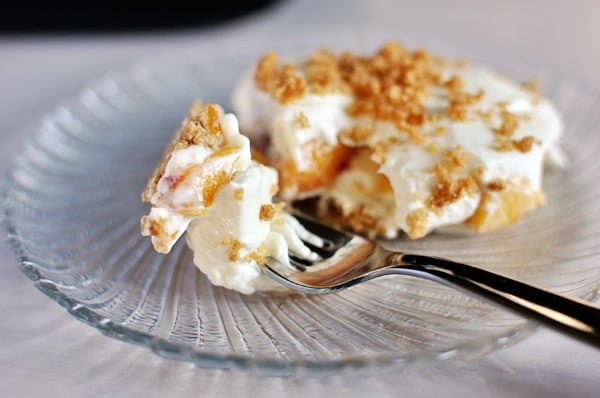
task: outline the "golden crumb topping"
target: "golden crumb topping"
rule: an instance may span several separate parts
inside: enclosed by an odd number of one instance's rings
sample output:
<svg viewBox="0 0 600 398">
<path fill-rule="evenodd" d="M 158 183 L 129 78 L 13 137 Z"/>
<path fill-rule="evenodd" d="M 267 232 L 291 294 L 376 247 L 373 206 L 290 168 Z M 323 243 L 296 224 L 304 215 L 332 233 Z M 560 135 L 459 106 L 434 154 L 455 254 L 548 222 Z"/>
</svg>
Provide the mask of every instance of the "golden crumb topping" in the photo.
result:
<svg viewBox="0 0 600 398">
<path fill-rule="evenodd" d="M 474 198 L 487 192 L 499 192 L 505 189 L 504 181 L 481 182 L 486 167 L 477 167 L 478 160 L 469 160 L 461 147 L 446 149 L 448 144 L 462 129 L 462 125 L 475 122 L 484 134 L 493 134 L 491 149 L 500 152 L 514 151 L 527 154 L 539 142 L 531 135 L 523 136 L 521 132 L 532 115 L 518 115 L 509 111 L 510 101 L 490 102 L 497 96 L 495 91 L 488 94 L 477 86 L 494 88 L 463 73 L 466 63 L 435 56 L 423 50 L 410 51 L 399 43 L 388 42 L 372 54 L 364 56 L 347 52 L 335 53 L 326 49 L 320 49 L 311 54 L 305 62 L 283 63 L 275 52 L 268 53 L 258 62 L 254 77 L 256 86 L 282 104 L 293 102 L 309 94 L 343 94 L 348 103 L 344 111 L 351 121 L 337 133 L 339 147 L 347 147 L 353 150 L 330 179 L 320 183 L 301 185 L 298 181 L 306 175 L 297 171 L 294 161 L 281 161 L 280 176 L 284 190 L 289 184 L 302 193 L 312 191 L 302 187 L 325 188 L 362 148 L 370 148 L 370 160 L 379 166 L 391 162 L 404 151 L 419 145 L 434 161 L 432 184 L 419 197 L 419 201 L 424 200 L 424 207 L 409 214 L 406 219 L 410 238 L 422 237 L 427 231 L 430 218 L 442 215 L 446 207 L 464 198 Z M 350 210 L 338 208 L 333 203 L 327 207 L 332 213 L 332 219 L 338 219 L 356 231 L 377 231 L 382 229 L 380 221 L 358 206 Z M 329 158 L 328 143 L 315 140 L 301 150 L 302 159 L 309 164 L 319 165 L 324 152 Z M 298 130 L 311 127 L 305 113 L 299 112 L 294 117 L 294 123 Z M 538 82 L 530 82 L 523 85 L 534 101 L 539 95 Z M 314 167 L 307 175 L 315 181 L 319 181 L 324 168 Z"/>
<path fill-rule="evenodd" d="M 224 145 L 225 140 L 219 120 L 224 112 L 220 106 L 215 104 L 205 104 L 198 100 L 191 105 L 181 126 L 175 133 L 166 148 L 158 164 L 153 173 L 149 178 L 148 183 L 142 194 L 142 201 L 150 201 L 156 190 L 158 183 L 164 174 L 168 163 L 174 151 L 187 148 L 192 145 L 197 145 L 201 144 L 211 149 L 217 149 Z M 173 181 L 176 185 L 179 181 Z"/>
<path fill-rule="evenodd" d="M 166 232 L 164 225 L 164 220 L 152 220 L 149 216 L 144 216 L 141 220 L 142 230 L 147 230 L 151 236 L 158 236 Z"/>
<path fill-rule="evenodd" d="M 296 115 L 295 120 L 295 121 L 297 125 L 300 129 L 306 129 L 311 127 L 310 123 L 306 115 L 302 112 L 301 112 Z"/>
<path fill-rule="evenodd" d="M 269 189 L 269 193 L 273 196 L 277 194 L 279 191 L 279 186 L 276 184 L 272 184 Z"/>
<path fill-rule="evenodd" d="M 536 95 L 540 95 L 541 91 L 541 84 L 539 80 L 538 79 L 534 79 L 534 80 L 527 81 L 523 83 L 522 87 L 531 93 Z"/>
<path fill-rule="evenodd" d="M 143 235 L 155 237 L 159 238 L 155 243 L 155 247 L 158 252 L 163 253 L 168 253 L 169 249 L 168 244 L 162 238 L 168 238 L 168 232 L 166 226 L 167 220 L 163 218 L 156 220 L 153 219 L 148 216 L 143 216 L 140 221 L 140 228 Z"/>
<path fill-rule="evenodd" d="M 502 120 L 500 126 L 496 131 L 497 135 L 505 137 L 510 137 L 515 132 L 518 127 L 519 122 L 517 117 L 511 113 L 505 110 L 504 109 L 501 113 Z"/>
<path fill-rule="evenodd" d="M 223 110 L 220 106 L 213 104 L 203 105 L 197 101 L 192 107 L 183 126 L 182 131 L 175 145 L 175 149 L 184 149 L 192 145 L 197 145 L 201 144 L 212 149 L 220 147 L 224 142 L 224 138 L 219 120 L 223 114 Z"/>
<path fill-rule="evenodd" d="M 501 191 L 505 189 L 506 187 L 506 183 L 504 180 L 500 179 L 496 179 L 491 181 L 486 185 L 487 190 L 492 191 Z"/>
<path fill-rule="evenodd" d="M 534 138 L 531 136 L 526 136 L 519 140 L 512 140 L 513 146 L 515 149 L 523 153 L 527 153 L 527 152 L 531 151 L 532 147 L 535 142 Z"/>
<path fill-rule="evenodd" d="M 234 199 L 238 200 L 238 201 L 243 199 L 244 195 L 244 189 L 242 188 L 237 188 L 233 191 L 233 195 Z"/>
<path fill-rule="evenodd" d="M 479 90 L 477 93 L 473 94 L 451 88 L 449 90 L 449 104 L 446 110 L 447 113 L 450 118 L 455 121 L 467 121 L 467 109 L 471 106 L 477 102 L 482 98 L 484 94 L 483 90 Z"/>
<path fill-rule="evenodd" d="M 254 77 L 255 81 L 260 89 L 269 93 L 280 102 L 284 104 L 301 97 L 306 93 L 307 88 L 306 81 L 298 72 L 296 67 L 290 64 L 286 64 L 280 67 L 278 65 L 278 55 L 274 52 L 269 52 L 260 59 L 257 65 Z"/>
<path fill-rule="evenodd" d="M 227 235 L 221 240 L 220 244 L 226 247 L 227 256 L 229 261 L 234 262 L 242 261 L 249 262 L 256 262 L 259 264 L 264 264 L 269 255 L 268 249 L 264 243 L 261 243 L 256 249 L 250 249 L 244 246 L 241 241 L 234 239 L 231 235 Z"/>
<path fill-rule="evenodd" d="M 369 122 L 365 121 L 363 122 L 359 122 L 354 125 L 350 128 L 342 130 L 338 136 L 341 142 L 346 143 L 357 146 L 365 145 L 368 140 L 372 137 L 375 131 L 373 124 Z"/>
<path fill-rule="evenodd" d="M 275 206 L 272 204 L 263 204 L 260 209 L 259 214 L 259 219 L 262 221 L 271 221 L 273 218 L 275 214 Z"/>
<path fill-rule="evenodd" d="M 388 42 L 372 56 L 361 56 L 346 52 L 337 55 L 326 49 L 315 51 L 304 64 L 280 63 L 278 54 L 274 52 L 267 53 L 258 61 L 254 76 L 258 88 L 266 92 L 283 104 L 289 103 L 309 93 L 322 94 L 334 92 L 348 93 L 353 100 L 346 110 L 350 116 L 390 122 L 402 133 L 407 135 L 414 143 L 424 144 L 425 140 L 421 129 L 423 125 L 435 122 L 440 115 L 426 113 L 423 102 L 430 94 L 431 87 L 435 85 L 445 88 L 448 92 L 448 105 L 445 111 L 447 117 L 456 121 L 465 121 L 467 117 L 467 107 L 483 98 L 484 92 L 469 93 L 464 90 L 464 83 L 459 76 L 450 76 L 444 81 L 438 72 L 440 63 L 451 62 L 434 56 L 423 50 L 409 51 L 399 43 Z M 371 129 L 360 126 L 341 133 L 356 144 L 366 139 Z M 299 115 L 295 121 L 302 129 L 307 127 L 306 121 Z"/>
<path fill-rule="evenodd" d="M 254 79 L 256 83 L 261 90 L 269 92 L 273 83 L 274 78 L 277 72 L 278 67 L 279 55 L 275 52 L 271 51 L 261 57 L 257 63 L 254 75 Z"/>
<path fill-rule="evenodd" d="M 476 181 L 471 175 L 463 178 L 457 178 L 446 169 L 441 167 L 439 163 L 436 167 L 436 176 L 437 182 L 431 192 L 431 196 L 428 202 L 433 210 L 438 210 L 458 200 L 466 194 L 469 195 L 478 191 L 478 185 Z"/>
<path fill-rule="evenodd" d="M 408 228 L 407 235 L 412 239 L 420 238 L 426 235 L 429 217 L 429 211 L 423 208 L 412 211 L 406 217 L 406 221 Z"/>
<path fill-rule="evenodd" d="M 224 236 L 220 243 L 225 246 L 229 246 L 232 244 L 233 240 L 232 236 L 228 234 Z"/>
<path fill-rule="evenodd" d="M 330 51 L 325 49 L 321 49 L 313 53 L 308 60 L 306 67 L 306 76 L 307 82 L 313 92 L 321 94 L 333 91 L 339 88 L 341 80 L 341 74 L 337 64 L 338 61 L 335 55 Z"/>
<path fill-rule="evenodd" d="M 261 243 L 256 249 L 252 250 L 246 255 L 245 260 L 248 262 L 255 262 L 259 264 L 263 264 L 266 263 L 267 259 L 269 256 L 269 252 L 265 244 Z"/>
<path fill-rule="evenodd" d="M 460 170 L 464 170 L 467 165 L 467 157 L 463 149 L 459 146 L 451 150 L 446 150 L 442 152 L 442 159 L 436 165 L 434 170 L 436 179 L 436 183 L 432 189 L 428 204 L 433 211 L 438 211 L 442 208 L 456 201 L 465 195 L 471 195 L 478 192 L 479 188 L 476 179 L 470 175 L 460 178 L 458 177 Z"/>
<path fill-rule="evenodd" d="M 519 118 L 515 115 L 503 109 L 500 114 L 501 118 L 501 124 L 495 131 L 495 149 L 499 151 L 504 152 L 516 150 L 522 153 L 530 152 L 536 140 L 531 136 L 526 136 L 520 139 L 514 139 L 513 136 L 519 124 Z"/>
<path fill-rule="evenodd" d="M 239 259 L 239 252 L 242 247 L 241 241 L 237 240 L 232 240 L 227 251 L 229 261 L 234 262 L 238 261 Z"/>
</svg>

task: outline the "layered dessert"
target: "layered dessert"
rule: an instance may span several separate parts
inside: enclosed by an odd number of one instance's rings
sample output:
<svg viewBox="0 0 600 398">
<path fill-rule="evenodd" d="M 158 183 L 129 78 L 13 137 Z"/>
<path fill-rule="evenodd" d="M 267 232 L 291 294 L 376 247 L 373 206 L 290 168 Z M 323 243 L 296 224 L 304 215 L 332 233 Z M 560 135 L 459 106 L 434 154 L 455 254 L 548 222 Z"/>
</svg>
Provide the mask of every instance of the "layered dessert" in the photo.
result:
<svg viewBox="0 0 600 398">
<path fill-rule="evenodd" d="M 284 60 L 275 52 L 266 53 L 241 78 L 232 95 L 233 114 L 226 114 L 219 105 L 195 102 L 170 143 L 141 197 L 153 206 L 141 222 L 142 234 L 150 236 L 157 252 L 168 253 L 175 242 L 187 231 L 187 242 L 194 252 L 194 261 L 213 283 L 247 293 L 267 287 L 269 283 L 261 274 L 260 265 L 270 257 L 289 265 L 288 252 L 305 259 L 317 258 L 302 240 L 313 239 L 285 210 L 283 203 L 312 198 L 316 200 L 319 216 L 329 222 L 374 237 L 394 238 L 403 235 L 415 240 L 435 231 L 464 231 L 482 233 L 510 225 L 545 202 L 542 179 L 545 164 L 564 165 L 566 160 L 558 145 L 563 126 L 559 112 L 530 85 L 518 84 L 487 68 L 430 54 L 424 50 L 410 51 L 397 43 L 387 43 L 370 56 L 321 49 L 300 60 Z M 269 139 L 260 162 L 253 160 L 249 139 L 244 134 Z"/>
<path fill-rule="evenodd" d="M 252 159 L 249 139 L 240 133 L 235 115 L 225 113 L 219 105 L 207 104 L 197 101 L 191 107 L 181 125 L 172 138 L 142 194 L 142 200 L 152 204 L 151 212 L 141 218 L 141 231 L 143 236 L 150 236 L 154 249 L 160 253 L 169 253 L 177 240 L 186 232 L 188 246 L 194 251 L 194 262 L 213 284 L 237 290 L 243 293 L 252 293 L 258 287 L 271 287 L 266 277 L 262 276 L 259 266 L 269 256 L 289 265 L 288 250 L 299 256 L 314 260 L 314 255 L 301 240 L 307 233 L 295 219 L 282 211 L 284 203 L 274 203 L 273 198 L 278 190 L 278 176 L 275 169 L 265 166 Z"/>
<path fill-rule="evenodd" d="M 279 172 L 282 197 L 287 200 L 318 196 L 321 216 L 339 224 L 373 236 L 392 238 L 404 233 L 411 238 L 420 238 L 435 230 L 452 228 L 482 232 L 504 227 L 544 203 L 542 176 L 545 163 L 564 164 L 564 158 L 558 146 L 563 124 L 557 110 L 530 85 L 518 84 L 491 70 L 459 60 L 451 60 L 420 50 L 410 52 L 400 44 L 389 42 L 371 56 L 356 55 L 348 52 L 336 53 L 326 49 L 318 50 L 302 61 L 284 61 L 274 51 L 264 55 L 241 80 L 233 95 L 233 107 L 243 131 L 252 134 L 267 134 L 270 138 L 269 157 Z"/>
</svg>

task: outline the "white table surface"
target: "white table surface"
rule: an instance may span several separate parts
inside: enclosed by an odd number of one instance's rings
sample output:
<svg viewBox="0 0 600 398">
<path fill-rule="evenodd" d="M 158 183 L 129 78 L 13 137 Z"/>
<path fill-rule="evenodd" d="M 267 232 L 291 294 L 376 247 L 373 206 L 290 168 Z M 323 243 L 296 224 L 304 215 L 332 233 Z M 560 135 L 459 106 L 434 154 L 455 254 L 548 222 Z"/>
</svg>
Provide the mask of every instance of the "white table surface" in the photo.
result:
<svg viewBox="0 0 600 398">
<path fill-rule="evenodd" d="M 251 40 L 266 43 L 285 32 L 297 32 L 290 40 L 299 40 L 303 32 L 315 32 L 321 27 L 338 27 L 343 31 L 355 27 L 358 32 L 381 31 L 393 38 L 424 46 L 460 49 L 460 55 L 502 67 L 517 58 L 539 68 L 544 68 L 596 91 L 600 88 L 600 1 L 429 1 L 344 1 L 288 0 L 253 15 L 217 26 L 142 34 L 52 35 L 0 36 L 0 171 L 3 175 L 23 137 L 34 129 L 41 116 L 66 97 L 76 94 L 86 81 L 111 69 L 123 67 L 154 54 L 209 46 L 232 40 Z M 541 330 L 517 345 L 472 360 L 451 360 L 401 372 L 389 372 L 376 376 L 361 377 L 341 375 L 312 379 L 301 377 L 261 377 L 239 370 L 213 370 L 199 369 L 190 364 L 161 358 L 144 348 L 114 340 L 75 320 L 61 307 L 38 291 L 17 266 L 17 260 L 6 244 L 0 244 L 0 397 L 32 397 L 51 396 L 74 397 L 254 396 L 271 397 L 337 396 L 494 397 L 600 397 L 600 352 L 549 330 Z"/>
</svg>

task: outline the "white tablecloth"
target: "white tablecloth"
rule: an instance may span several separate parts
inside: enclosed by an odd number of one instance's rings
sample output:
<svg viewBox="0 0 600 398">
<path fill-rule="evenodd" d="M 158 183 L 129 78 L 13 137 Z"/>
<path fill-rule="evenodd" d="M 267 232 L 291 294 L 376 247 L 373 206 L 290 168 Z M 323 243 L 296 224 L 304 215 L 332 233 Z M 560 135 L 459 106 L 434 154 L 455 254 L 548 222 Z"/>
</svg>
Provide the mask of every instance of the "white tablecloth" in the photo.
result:
<svg viewBox="0 0 600 398">
<path fill-rule="evenodd" d="M 346 31 L 354 29 L 359 33 L 382 32 L 382 39 L 394 38 L 492 64 L 500 68 L 519 58 L 535 68 L 545 69 L 597 91 L 600 87 L 600 2 L 592 1 L 429 1 L 348 1 L 288 0 L 252 15 L 216 26 L 192 28 L 172 31 L 118 34 L 0 35 L 0 172 L 5 173 L 21 140 L 34 129 L 41 116 L 63 99 L 76 93 L 91 78 L 154 54 L 213 45 L 232 40 L 251 40 L 264 43 L 287 36 L 290 42 L 319 38 L 319 29 Z M 254 396 L 270 397 L 339 396 L 400 396 L 493 397 L 516 396 L 529 397 L 600 396 L 600 352 L 549 330 L 541 330 L 519 344 L 473 360 L 451 360 L 402 372 L 391 372 L 365 377 L 338 375 L 314 379 L 301 377 L 260 377 L 241 370 L 213 370 L 199 369 L 190 364 L 160 358 L 147 349 L 111 339 L 75 320 L 61 307 L 38 291 L 18 269 L 17 260 L 6 244 L 0 244 L 0 395 L 4 397 L 31 397 L 52 396 L 73 397 Z"/>
</svg>

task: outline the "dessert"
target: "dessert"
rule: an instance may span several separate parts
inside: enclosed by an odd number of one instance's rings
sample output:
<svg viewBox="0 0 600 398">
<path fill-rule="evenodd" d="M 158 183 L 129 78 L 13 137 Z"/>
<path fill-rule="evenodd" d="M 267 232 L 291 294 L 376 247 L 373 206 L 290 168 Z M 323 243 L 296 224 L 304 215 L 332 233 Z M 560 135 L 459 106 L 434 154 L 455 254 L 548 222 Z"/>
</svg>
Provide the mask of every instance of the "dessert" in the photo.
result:
<svg viewBox="0 0 600 398">
<path fill-rule="evenodd" d="M 194 262 L 202 272 L 206 274 L 213 284 L 237 290 L 243 293 L 252 293 L 259 285 L 263 290 L 272 283 L 260 272 L 259 263 L 271 256 L 284 263 L 288 263 L 288 249 L 301 257 L 312 258 L 313 254 L 300 239 L 304 232 L 300 224 L 292 217 L 282 211 L 283 204 L 273 202 L 273 197 L 277 190 L 278 177 L 276 171 L 251 159 L 250 139 L 240 134 L 235 116 L 231 114 L 225 114 L 220 106 L 196 101 L 191 107 L 181 126 L 176 132 L 142 194 L 142 200 L 152 204 L 150 212 L 141 219 L 142 236 L 150 236 L 155 250 L 161 253 L 168 253 L 176 241 L 187 231 L 187 242 L 194 252 Z"/>
<path fill-rule="evenodd" d="M 529 87 L 517 84 L 491 70 L 430 54 L 424 50 L 409 51 L 400 44 L 389 42 L 371 56 L 356 55 L 348 52 L 337 54 L 326 49 L 318 50 L 301 62 L 284 62 L 274 51 L 264 55 L 236 87 L 232 102 L 243 131 L 252 134 L 267 134 L 271 141 L 268 155 L 280 176 L 281 196 L 288 201 L 317 195 L 321 217 L 373 236 L 395 237 L 404 231 L 411 239 L 420 238 L 435 230 L 459 227 L 477 232 L 485 232 L 508 225 L 543 203 L 542 178 L 544 162 L 565 163 L 557 143 L 562 131 L 562 121 L 556 109 L 536 91 Z"/>
<path fill-rule="evenodd" d="M 304 61 L 284 62 L 273 52 L 265 54 L 237 84 L 231 101 L 236 115 L 225 113 L 219 105 L 195 102 L 172 139 L 141 197 L 153 207 L 141 220 L 142 235 L 150 236 L 155 250 L 166 254 L 187 230 L 187 243 L 194 252 L 194 262 L 214 284 L 249 293 L 275 286 L 260 272 L 260 265 L 269 257 L 289 265 L 288 251 L 297 257 L 312 260 L 319 259 L 308 247 L 322 243 L 284 211 L 284 202 L 316 197 L 321 218 L 372 236 L 394 238 L 403 233 L 415 240 L 435 231 L 471 231 L 481 233 L 507 226 L 544 203 L 542 180 L 544 164 L 565 165 L 565 158 L 558 145 L 563 123 L 554 106 L 529 86 L 519 85 L 488 69 L 418 51 L 409 51 L 398 43 L 387 43 L 371 56 L 318 50 Z M 269 137 L 263 152 L 253 152 L 248 138 L 241 131 L 248 135 Z"/>
</svg>

